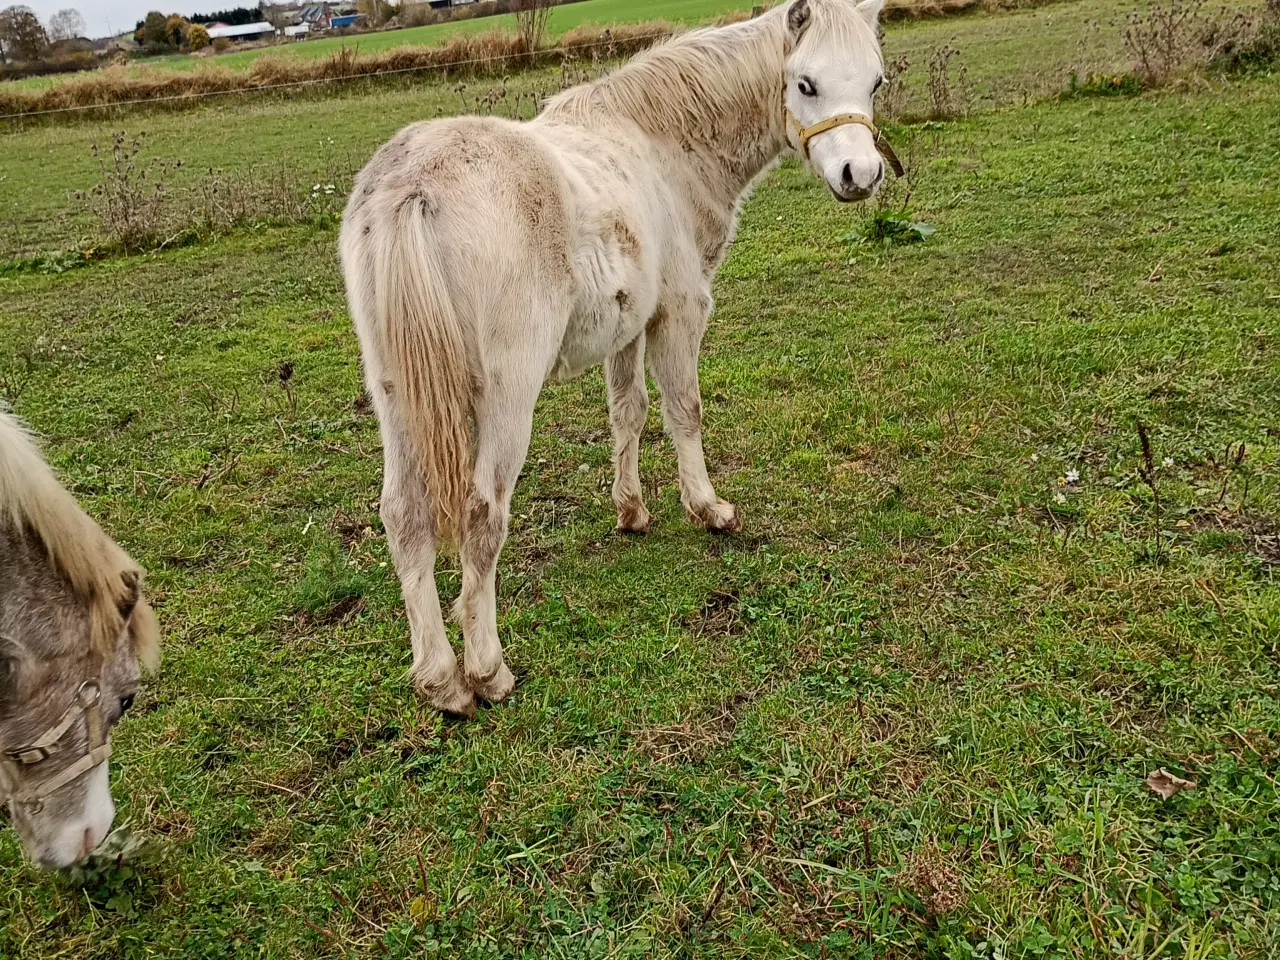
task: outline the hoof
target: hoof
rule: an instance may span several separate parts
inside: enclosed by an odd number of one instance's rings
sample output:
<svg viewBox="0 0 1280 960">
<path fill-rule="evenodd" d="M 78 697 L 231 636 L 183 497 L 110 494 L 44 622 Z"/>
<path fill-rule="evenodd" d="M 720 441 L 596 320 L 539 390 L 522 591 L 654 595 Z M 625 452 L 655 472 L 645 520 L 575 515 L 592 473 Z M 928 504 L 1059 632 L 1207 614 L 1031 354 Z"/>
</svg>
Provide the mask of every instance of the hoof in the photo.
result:
<svg viewBox="0 0 1280 960">
<path fill-rule="evenodd" d="M 503 661 L 495 673 L 487 679 L 471 679 L 471 687 L 476 697 L 491 703 L 497 703 L 505 699 L 513 691 L 516 682 L 514 675 Z"/>
<path fill-rule="evenodd" d="M 695 525 L 703 528 L 710 532 L 732 534 L 741 531 L 741 523 L 735 505 L 718 499 L 715 504 L 696 510 L 690 509 L 688 513 L 690 521 Z"/>
<path fill-rule="evenodd" d="M 464 682 L 456 670 L 443 681 L 427 679 L 417 675 L 413 677 L 414 690 L 435 709 L 443 713 L 470 719 L 474 716 L 476 708 L 473 692 Z"/>
<path fill-rule="evenodd" d="M 647 509 L 641 501 L 638 499 L 619 505 L 616 530 L 621 533 L 640 535 L 649 533 L 651 529 L 651 518 Z"/>
</svg>

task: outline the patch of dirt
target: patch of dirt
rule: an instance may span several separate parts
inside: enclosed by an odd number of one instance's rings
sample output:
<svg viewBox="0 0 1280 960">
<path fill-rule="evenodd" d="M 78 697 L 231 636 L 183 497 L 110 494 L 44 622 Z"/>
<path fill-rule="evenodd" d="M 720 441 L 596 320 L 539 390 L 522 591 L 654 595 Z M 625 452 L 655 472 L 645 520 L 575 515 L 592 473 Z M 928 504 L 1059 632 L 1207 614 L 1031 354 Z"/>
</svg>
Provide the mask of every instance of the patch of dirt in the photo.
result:
<svg viewBox="0 0 1280 960">
<path fill-rule="evenodd" d="M 196 828 L 189 815 L 185 810 L 175 809 L 169 813 L 152 813 L 150 825 L 151 829 L 176 842 L 182 842 L 193 838 L 196 833 Z"/>
<path fill-rule="evenodd" d="M 291 843 L 292 825 L 290 821 L 282 820 L 275 820 L 268 823 L 265 827 L 251 831 L 251 838 L 246 847 L 246 852 L 256 857 L 274 857 L 287 851 Z"/>
<path fill-rule="evenodd" d="M 942 855 L 936 848 L 928 847 L 908 855 L 905 869 L 898 873 L 894 879 L 897 885 L 915 895 L 921 901 L 930 917 L 941 916 L 957 909 L 966 902 L 962 876 Z"/>
<path fill-rule="evenodd" d="M 718 748 L 730 742 L 735 732 L 742 709 L 756 698 L 751 694 L 742 692 L 722 701 L 701 718 L 674 725 L 644 728 L 636 732 L 631 742 L 644 754 L 656 762 L 667 765 L 681 763 L 701 764 Z"/>
<path fill-rule="evenodd" d="M 594 444 L 606 440 L 609 436 L 609 431 L 601 427 L 586 427 L 575 425 L 566 425 L 558 423 L 548 424 L 549 429 L 564 442 L 575 444 Z"/>
<path fill-rule="evenodd" d="M 367 389 L 361 389 L 353 401 L 353 412 L 357 418 L 363 418 L 372 416 L 374 412 L 373 403 L 371 396 Z"/>
<path fill-rule="evenodd" d="M 343 509 L 339 508 L 335 513 L 329 524 L 331 530 L 339 536 L 345 549 L 349 551 L 364 541 L 375 538 L 376 534 L 370 521 L 360 517 L 354 517 L 346 513 Z"/>
<path fill-rule="evenodd" d="M 337 600 L 326 609 L 315 613 L 304 611 L 299 613 L 297 618 L 299 627 L 305 630 L 312 627 L 325 625 L 342 624 L 350 620 L 364 610 L 366 604 L 364 596 L 356 595 L 350 595 Z"/>
<path fill-rule="evenodd" d="M 1247 550 L 1268 565 L 1280 566 L 1280 529 L 1267 518 L 1219 510 L 1199 512 L 1190 518 L 1192 529 L 1198 531 L 1208 530 L 1240 534 Z"/>
<path fill-rule="evenodd" d="M 701 609 L 688 615 L 685 619 L 684 626 L 693 633 L 702 636 L 738 636 L 745 632 L 746 626 L 741 615 L 741 602 L 736 589 L 714 591 L 706 600 Z"/>
</svg>

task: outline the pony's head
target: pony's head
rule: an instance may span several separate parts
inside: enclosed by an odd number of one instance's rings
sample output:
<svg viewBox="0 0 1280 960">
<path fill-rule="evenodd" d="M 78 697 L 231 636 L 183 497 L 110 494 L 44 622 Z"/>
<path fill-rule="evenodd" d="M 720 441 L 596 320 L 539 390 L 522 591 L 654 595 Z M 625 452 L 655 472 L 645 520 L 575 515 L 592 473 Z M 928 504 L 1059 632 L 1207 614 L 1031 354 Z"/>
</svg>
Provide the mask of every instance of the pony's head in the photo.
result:
<svg viewBox="0 0 1280 960">
<path fill-rule="evenodd" d="M 108 835 L 115 813 L 108 779 L 109 731 L 133 702 L 140 680 L 140 664 L 155 662 L 158 638 L 154 615 L 141 593 L 141 571 L 58 484 L 26 434 L 14 420 L 0 411 L 0 803 L 8 800 L 11 820 L 29 858 L 43 867 L 64 867 L 80 860 Z"/>
<path fill-rule="evenodd" d="M 879 149 L 879 136 L 873 124 L 873 97 L 883 80 L 883 65 L 876 31 L 883 0 L 793 0 L 784 12 L 790 44 L 785 63 L 783 105 L 788 143 L 799 152 L 839 200 L 847 202 L 869 198 L 885 177 L 885 161 Z"/>
</svg>

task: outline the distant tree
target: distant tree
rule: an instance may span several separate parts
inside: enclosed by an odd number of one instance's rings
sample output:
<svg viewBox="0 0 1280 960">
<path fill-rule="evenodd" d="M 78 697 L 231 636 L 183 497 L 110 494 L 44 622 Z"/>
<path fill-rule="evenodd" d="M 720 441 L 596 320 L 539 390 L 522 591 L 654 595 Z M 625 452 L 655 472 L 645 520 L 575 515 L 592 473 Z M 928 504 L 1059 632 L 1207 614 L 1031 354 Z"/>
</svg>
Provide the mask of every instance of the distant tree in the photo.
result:
<svg viewBox="0 0 1280 960">
<path fill-rule="evenodd" d="M 86 22 L 77 9 L 68 8 L 57 12 L 50 19 L 48 32 L 51 40 L 55 41 L 71 39 L 84 36 L 87 31 Z"/>
<path fill-rule="evenodd" d="M 399 13 L 399 7 L 388 0 L 357 0 L 356 8 L 358 13 L 363 16 L 366 24 L 373 26 L 380 26 Z"/>
<path fill-rule="evenodd" d="M 153 11 L 148 13 L 135 32 L 135 41 L 144 46 L 168 46 L 167 17 L 158 11 Z"/>
<path fill-rule="evenodd" d="M 292 17 L 292 8 L 286 4 L 272 4 L 264 3 L 259 6 L 260 19 L 269 23 L 279 32 L 291 23 Z"/>
<path fill-rule="evenodd" d="M 194 23 L 208 24 L 217 22 L 232 25 L 242 25 L 257 22 L 262 18 L 257 8 L 238 7 L 236 8 L 217 11 L 211 14 L 193 14 L 189 19 Z"/>
<path fill-rule="evenodd" d="M 5 52 L 6 59 L 25 60 L 40 60 L 49 49 L 49 38 L 44 28 L 32 10 L 26 6 L 15 5 L 0 11 L 0 46 Z"/>
<path fill-rule="evenodd" d="M 210 38 L 207 29 L 201 24 L 193 23 L 189 25 L 186 36 L 186 40 L 187 48 L 193 52 L 203 49 L 210 45 Z"/>
<path fill-rule="evenodd" d="M 166 43 L 170 46 L 177 48 L 183 46 L 187 29 L 190 25 L 190 21 L 177 14 L 171 14 L 166 18 L 165 33 Z"/>
</svg>

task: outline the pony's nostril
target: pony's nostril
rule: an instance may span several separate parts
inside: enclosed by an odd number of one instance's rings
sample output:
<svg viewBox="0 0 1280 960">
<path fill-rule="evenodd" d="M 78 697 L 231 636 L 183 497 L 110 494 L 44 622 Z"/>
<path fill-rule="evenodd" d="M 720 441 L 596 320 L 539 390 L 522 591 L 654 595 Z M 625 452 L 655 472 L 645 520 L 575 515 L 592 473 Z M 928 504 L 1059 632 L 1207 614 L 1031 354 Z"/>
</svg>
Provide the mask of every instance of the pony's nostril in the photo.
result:
<svg viewBox="0 0 1280 960">
<path fill-rule="evenodd" d="M 843 166 L 842 175 L 842 186 L 848 187 L 852 185 L 853 181 L 853 177 L 851 167 L 849 163 L 847 163 Z"/>
<path fill-rule="evenodd" d="M 97 847 L 97 838 L 92 828 L 87 828 L 84 833 L 83 846 L 78 859 L 82 860 Z"/>
</svg>

